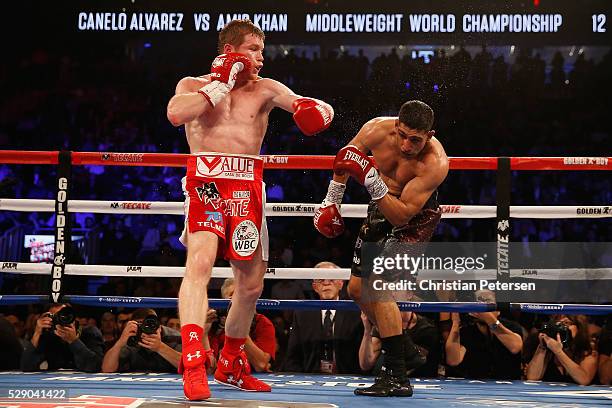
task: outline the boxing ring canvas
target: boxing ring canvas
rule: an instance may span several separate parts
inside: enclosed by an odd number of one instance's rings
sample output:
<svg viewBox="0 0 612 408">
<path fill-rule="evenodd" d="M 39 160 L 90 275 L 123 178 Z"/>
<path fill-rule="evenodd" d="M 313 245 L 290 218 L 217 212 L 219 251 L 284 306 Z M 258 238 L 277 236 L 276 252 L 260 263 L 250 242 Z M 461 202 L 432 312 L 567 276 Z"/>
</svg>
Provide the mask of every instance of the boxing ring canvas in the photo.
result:
<svg viewBox="0 0 612 408">
<path fill-rule="evenodd" d="M 370 377 L 342 375 L 260 374 L 256 376 L 272 386 L 272 393 L 247 393 L 220 385 L 210 380 L 212 398 L 206 401 L 192 402 L 184 399 L 181 376 L 173 374 L 132 373 L 110 374 L 88 374 L 72 371 L 58 371 L 41 373 L 0 372 L 0 407 L 16 408 L 181 408 L 190 406 L 215 407 L 347 407 L 356 408 L 382 404 L 386 407 L 469 407 L 473 406 L 554 407 L 597 407 L 612 406 L 612 387 L 600 386 L 578 386 L 573 384 L 526 381 L 484 381 L 448 378 L 440 379 L 411 379 L 416 392 L 412 398 L 396 398 L 354 397 L 353 388 L 372 384 L 374 379 Z M 9 398 L 11 390 L 30 390 L 31 396 L 37 389 L 61 391 L 64 397 L 56 400 L 40 398 Z"/>
</svg>

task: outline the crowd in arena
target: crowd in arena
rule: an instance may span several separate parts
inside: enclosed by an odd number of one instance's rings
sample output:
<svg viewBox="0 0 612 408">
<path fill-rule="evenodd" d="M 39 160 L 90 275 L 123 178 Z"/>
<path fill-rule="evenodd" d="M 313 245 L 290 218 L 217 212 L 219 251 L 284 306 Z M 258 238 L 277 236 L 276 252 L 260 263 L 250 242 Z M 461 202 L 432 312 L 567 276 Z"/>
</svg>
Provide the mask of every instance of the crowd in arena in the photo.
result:
<svg viewBox="0 0 612 408">
<path fill-rule="evenodd" d="M 266 59 L 263 74 L 287 84 L 295 91 L 323 99 L 334 106 L 337 117 L 328 131 L 315 137 L 302 136 L 286 112 L 272 112 L 261 154 L 335 154 L 371 116 L 394 116 L 403 101 L 421 98 L 434 108 L 436 136 L 442 141 L 449 156 L 599 156 L 608 151 L 612 132 L 608 118 L 612 92 L 612 50 L 597 62 L 582 53 L 568 69 L 561 51 L 547 62 L 531 49 L 519 48 L 512 64 L 484 48 L 473 55 L 460 46 L 451 56 L 438 49 L 428 62 L 391 49 L 370 61 L 363 53 L 327 52 L 325 56 L 300 54 L 291 49 Z M 166 105 L 180 76 L 204 74 L 212 57 L 205 54 L 179 61 L 163 61 L 144 53 L 114 54 L 90 52 L 86 58 L 74 58 L 58 52 L 38 50 L 15 61 L 0 61 L 0 82 L 4 96 L 0 113 L 0 144 L 5 149 L 187 153 L 184 130 L 173 128 L 164 115 Z M 504 313 L 499 319 L 516 334 L 512 345 L 498 339 L 485 323 L 493 316 L 438 313 L 405 313 L 405 330 L 412 333 L 425 361 L 410 372 L 415 376 L 545 380 L 610 385 L 612 370 L 610 351 L 612 323 L 604 318 L 579 315 L 546 315 Z M 64 306 L 54 305 L 44 308 L 31 307 L 1 310 L 2 340 L 15 348 L 2 348 L 2 369 L 36 370 L 73 367 L 86 371 L 175 371 L 180 347 L 177 310 L 91 310 L 75 307 L 77 324 L 56 327 L 52 317 Z M 325 313 L 315 316 L 290 312 L 257 314 L 252 327 L 249 360 L 255 371 L 321 372 L 323 352 L 336 362 L 330 369 L 339 373 L 376 373 L 376 328 L 362 315 L 347 312 L 337 339 L 325 339 L 319 333 L 307 348 L 300 341 L 304 334 L 325 320 Z M 186 252 L 177 239 L 183 228 L 182 216 L 76 214 L 73 219 L 73 232 L 96 245 L 83 246 L 69 255 L 72 263 L 183 266 Z M 180 182 L 185 172 L 182 168 L 74 166 L 71 199 L 146 201 L 183 201 Z M 331 241 L 317 234 L 310 218 L 269 218 L 271 267 L 312 267 L 330 261 L 344 268 L 350 265 L 355 237 L 361 220 L 348 220 L 345 234 Z M 512 203 L 519 205 L 609 205 L 612 201 L 611 179 L 597 172 L 514 172 Z M 612 236 L 610 220 L 519 220 L 512 220 L 513 242 L 608 242 Z M 318 203 L 324 196 L 330 171 L 266 171 L 268 202 Z M 177 297 L 180 279 L 76 278 L 67 283 L 71 293 L 124 296 L 154 296 Z M 0 198 L 53 199 L 56 174 L 53 166 L 0 164 Z M 482 171 L 453 171 L 440 187 L 441 204 L 495 205 L 495 173 Z M 347 298 L 342 281 L 327 280 L 266 282 L 263 298 L 290 299 Z M 438 226 L 433 242 L 494 241 L 493 220 L 445 220 Z M 51 234 L 55 217 L 50 213 L 4 212 L 0 212 L 0 235 L 18 228 L 29 234 Z M 48 292 L 48 283 L 45 279 L 4 274 L 0 280 L 1 293 L 27 294 Z M 222 345 L 224 310 L 209 312 L 208 339 L 212 366 Z M 543 322 L 564 326 L 572 333 L 567 343 L 540 333 Z M 364 204 L 369 200 L 364 189 L 349 185 L 344 202 Z M 210 297 L 226 297 L 231 282 L 215 282 Z M 160 320 L 155 332 L 141 334 L 144 321 L 153 314 Z M 31 253 L 24 249 L 19 259 L 1 260 L 29 262 Z M 129 343 L 129 339 L 140 334 L 140 341 Z"/>
<path fill-rule="evenodd" d="M 416 348 L 406 364 L 410 377 L 429 378 L 457 377 L 470 379 L 531 380 L 610 385 L 612 380 L 612 322 L 609 316 L 563 315 L 545 315 L 491 312 L 471 313 L 426 313 L 402 312 L 404 336 L 409 336 Z M 176 372 L 181 353 L 180 318 L 174 309 L 111 309 L 76 307 L 66 304 L 51 304 L 44 307 L 6 308 L 0 317 L 1 369 L 31 371 L 54 370 L 62 368 L 93 372 Z M 249 363 L 255 372 L 292 372 L 365 375 L 378 374 L 381 366 L 380 337 L 376 328 L 365 315 L 355 311 L 324 310 L 260 311 L 255 314 L 245 346 Z M 344 280 L 313 279 L 308 295 L 296 281 L 282 281 L 272 287 L 269 298 L 303 299 L 312 294 L 319 300 L 337 300 L 346 298 Z M 202 341 L 207 354 L 209 374 L 213 372 L 225 339 L 224 326 L 228 311 L 224 309 L 209 309 L 204 330 L 207 335 Z M 223 282 L 220 292 L 222 298 L 231 299 L 234 288 L 233 278 Z M 495 301 L 495 292 L 481 291 L 476 294 L 481 301 Z M 447 291 L 439 293 L 439 300 L 451 300 L 457 293 Z M 316 268 L 338 268 L 332 262 L 321 262 Z M 495 325 L 505 327 L 502 333 Z"/>
</svg>

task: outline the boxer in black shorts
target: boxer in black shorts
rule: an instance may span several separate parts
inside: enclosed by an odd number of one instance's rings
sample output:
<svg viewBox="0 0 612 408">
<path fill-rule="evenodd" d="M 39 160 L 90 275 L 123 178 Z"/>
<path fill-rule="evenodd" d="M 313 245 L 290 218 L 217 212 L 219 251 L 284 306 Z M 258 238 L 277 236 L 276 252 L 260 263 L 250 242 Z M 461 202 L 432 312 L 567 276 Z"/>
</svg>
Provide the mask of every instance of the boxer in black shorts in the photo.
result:
<svg viewBox="0 0 612 408">
<path fill-rule="evenodd" d="M 340 212 L 340 206 L 348 178 L 352 177 L 366 188 L 372 198 L 367 217 L 357 238 L 354 262 L 348 288 L 349 294 L 377 328 L 381 336 L 383 356 L 383 368 L 374 385 L 368 388 L 355 390 L 355 394 L 373 396 L 412 396 L 412 388 L 406 375 L 407 365 L 416 365 L 421 358 L 416 347 L 405 347 L 406 340 L 403 336 L 401 315 L 395 298 L 362 295 L 362 289 L 373 290 L 362 282 L 361 257 L 361 246 L 365 242 L 381 243 L 385 250 L 393 243 L 424 243 L 430 240 L 441 215 L 437 203 L 437 188 L 447 176 L 449 165 L 446 154 L 432 127 L 434 118 L 433 110 L 425 103 L 414 100 L 403 104 L 397 117 L 378 117 L 367 122 L 349 144 L 339 151 L 334 162 L 334 175 L 323 203 L 313 216 L 316 229 L 327 237 L 336 237 L 344 231 L 344 225 Z M 370 151 L 374 159 L 367 156 Z"/>
<path fill-rule="evenodd" d="M 387 240 L 394 240 L 395 242 L 406 243 L 429 242 L 441 217 L 441 211 L 438 205 L 436 191 L 430 197 L 423 207 L 421 211 L 411 218 L 407 225 L 398 227 L 394 227 L 384 216 L 378 207 L 375 201 L 371 201 L 368 206 L 367 215 L 360 229 L 355 245 L 353 256 L 353 262 L 351 266 L 351 276 L 362 278 L 361 249 L 363 242 L 368 242 L 384 244 Z"/>
</svg>

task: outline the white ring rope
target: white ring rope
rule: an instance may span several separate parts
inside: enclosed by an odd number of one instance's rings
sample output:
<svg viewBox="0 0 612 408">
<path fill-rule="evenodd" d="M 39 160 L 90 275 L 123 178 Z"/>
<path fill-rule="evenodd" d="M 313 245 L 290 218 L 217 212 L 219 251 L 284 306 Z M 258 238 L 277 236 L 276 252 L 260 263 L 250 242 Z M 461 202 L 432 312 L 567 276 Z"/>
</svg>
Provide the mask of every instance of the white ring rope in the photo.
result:
<svg viewBox="0 0 612 408">
<path fill-rule="evenodd" d="M 86 276 L 99 276 L 142 277 L 184 277 L 185 267 L 153 266 L 97 265 L 89 265 L 67 264 L 65 268 L 65 275 Z M 565 269 L 510 269 L 511 278 L 517 278 L 521 277 L 530 279 L 553 280 L 612 280 L 612 268 L 569 268 Z M 331 269 L 309 268 L 268 268 L 265 278 L 270 279 L 337 279 L 348 280 L 350 276 L 350 268 Z M 429 270 L 419 271 L 418 278 L 432 280 L 497 280 L 497 269 L 482 269 L 458 273 L 452 270 Z M 2 272 L 28 274 L 50 275 L 50 264 L 34 263 L 0 262 Z M 234 276 L 230 267 L 214 267 L 212 273 L 212 278 L 225 278 Z"/>
<path fill-rule="evenodd" d="M 183 202 L 125 201 L 73 200 L 69 200 L 67 205 L 70 212 L 81 213 L 149 214 L 184 215 Z M 510 206 L 510 216 L 514 218 L 531 218 L 550 219 L 573 218 L 607 218 L 612 217 L 612 205 L 608 206 Z M 482 205 L 441 205 L 443 218 L 496 218 L 496 206 Z M 35 199 L 11 199 L 1 198 L 0 203 L 0 210 L 21 211 L 54 212 L 55 200 Z M 304 203 L 266 203 L 266 216 L 312 216 L 320 204 Z M 353 218 L 362 218 L 366 216 L 367 204 L 342 204 L 341 209 L 342 217 Z"/>
</svg>

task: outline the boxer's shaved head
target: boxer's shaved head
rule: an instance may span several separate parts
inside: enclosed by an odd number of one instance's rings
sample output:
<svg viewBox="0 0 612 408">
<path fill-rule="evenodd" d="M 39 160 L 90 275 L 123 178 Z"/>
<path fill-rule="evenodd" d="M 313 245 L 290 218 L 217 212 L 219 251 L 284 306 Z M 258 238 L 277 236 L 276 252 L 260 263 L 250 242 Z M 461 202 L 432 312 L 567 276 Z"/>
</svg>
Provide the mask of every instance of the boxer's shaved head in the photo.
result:
<svg viewBox="0 0 612 408">
<path fill-rule="evenodd" d="M 224 53 L 224 48 L 225 44 L 231 45 L 235 48 L 238 48 L 244 41 L 244 37 L 249 34 L 252 34 L 258 37 L 263 41 L 265 40 L 265 35 L 263 31 L 255 25 L 248 19 L 242 19 L 238 20 L 234 20 L 229 23 L 220 31 L 218 39 L 218 50 L 219 54 Z"/>
</svg>

